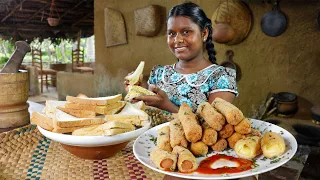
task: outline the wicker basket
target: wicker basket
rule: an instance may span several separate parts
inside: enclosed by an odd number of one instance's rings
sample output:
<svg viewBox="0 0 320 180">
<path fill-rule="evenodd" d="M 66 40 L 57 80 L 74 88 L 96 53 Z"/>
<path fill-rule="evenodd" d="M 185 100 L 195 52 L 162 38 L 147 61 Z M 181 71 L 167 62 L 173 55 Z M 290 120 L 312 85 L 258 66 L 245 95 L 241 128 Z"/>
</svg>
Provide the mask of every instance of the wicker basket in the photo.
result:
<svg viewBox="0 0 320 180">
<path fill-rule="evenodd" d="M 59 23 L 60 19 L 56 18 L 47 18 L 48 24 L 51 26 L 57 26 Z"/>
<path fill-rule="evenodd" d="M 161 28 L 161 7 L 156 5 L 151 5 L 143 8 L 137 9 L 134 12 L 134 17 L 135 25 L 136 35 L 143 36 L 147 36 L 149 37 L 156 36 L 159 32 Z"/>
</svg>

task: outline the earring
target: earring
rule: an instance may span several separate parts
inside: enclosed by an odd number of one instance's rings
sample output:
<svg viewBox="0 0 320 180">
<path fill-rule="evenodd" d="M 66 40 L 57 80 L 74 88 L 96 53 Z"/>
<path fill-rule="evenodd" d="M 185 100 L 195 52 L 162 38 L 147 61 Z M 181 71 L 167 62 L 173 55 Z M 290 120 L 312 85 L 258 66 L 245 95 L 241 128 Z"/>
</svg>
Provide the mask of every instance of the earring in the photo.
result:
<svg viewBox="0 0 320 180">
<path fill-rule="evenodd" d="M 203 42 L 206 42 L 206 39 L 204 37 Z"/>
</svg>

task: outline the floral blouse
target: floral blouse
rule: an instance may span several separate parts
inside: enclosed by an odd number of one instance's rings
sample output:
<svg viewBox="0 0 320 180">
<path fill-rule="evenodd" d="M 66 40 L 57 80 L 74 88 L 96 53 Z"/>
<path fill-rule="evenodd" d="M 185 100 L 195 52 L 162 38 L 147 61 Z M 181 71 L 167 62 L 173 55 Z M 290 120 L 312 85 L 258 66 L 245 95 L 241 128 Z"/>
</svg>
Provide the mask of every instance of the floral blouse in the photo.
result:
<svg viewBox="0 0 320 180">
<path fill-rule="evenodd" d="M 236 73 L 234 69 L 227 68 L 214 64 L 211 65 L 206 68 L 199 71 L 195 73 L 189 74 L 181 74 L 175 70 L 175 64 L 163 66 L 157 65 L 153 67 L 149 77 L 148 84 L 153 84 L 157 86 L 161 89 L 166 92 L 171 102 L 178 106 L 179 106 L 183 103 L 189 104 L 195 112 L 198 105 L 208 100 L 209 94 L 217 92 L 224 91 L 233 92 L 237 97 L 238 91 L 236 85 Z"/>
</svg>

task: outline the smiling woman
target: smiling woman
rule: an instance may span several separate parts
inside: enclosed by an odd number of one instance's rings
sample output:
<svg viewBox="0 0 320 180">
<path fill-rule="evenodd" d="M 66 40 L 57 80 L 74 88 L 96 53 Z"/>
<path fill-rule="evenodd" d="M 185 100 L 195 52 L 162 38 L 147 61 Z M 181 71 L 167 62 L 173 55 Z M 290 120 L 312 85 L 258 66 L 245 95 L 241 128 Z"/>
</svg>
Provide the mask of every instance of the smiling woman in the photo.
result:
<svg viewBox="0 0 320 180">
<path fill-rule="evenodd" d="M 200 7 L 193 3 L 183 3 L 173 7 L 169 12 L 167 22 L 167 42 L 169 49 L 179 61 L 171 65 L 162 66 L 158 65 L 154 66 L 152 70 L 148 81 L 149 89 L 157 94 L 154 96 L 140 96 L 135 98 L 135 100 L 142 100 L 148 104 L 170 112 L 177 112 L 182 103 L 186 103 L 195 111 L 197 106 L 203 102 L 207 102 L 211 103 L 217 96 L 228 101 L 232 102 L 234 98 L 238 93 L 236 85 L 236 75 L 234 70 L 217 65 L 215 55 L 214 45 L 212 41 L 212 25 L 211 21 Z M 208 54 L 209 60 L 205 59 L 205 50 Z"/>
</svg>

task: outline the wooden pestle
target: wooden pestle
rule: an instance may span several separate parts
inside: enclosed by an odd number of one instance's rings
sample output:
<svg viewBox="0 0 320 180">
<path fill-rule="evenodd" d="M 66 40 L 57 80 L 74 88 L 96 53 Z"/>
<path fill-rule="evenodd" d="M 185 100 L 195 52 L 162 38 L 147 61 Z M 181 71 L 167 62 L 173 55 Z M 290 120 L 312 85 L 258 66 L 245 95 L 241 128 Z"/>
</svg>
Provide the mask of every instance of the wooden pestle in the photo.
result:
<svg viewBox="0 0 320 180">
<path fill-rule="evenodd" d="M 31 51 L 30 47 L 28 43 L 24 41 L 17 41 L 16 43 L 15 41 L 16 48 L 10 59 L 8 61 L 4 66 L 0 72 L 1 73 L 17 73 L 19 70 L 21 64 L 26 54 L 27 53 Z"/>
</svg>

